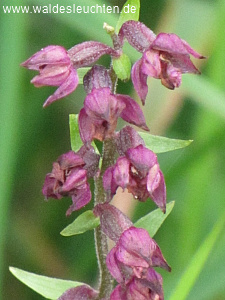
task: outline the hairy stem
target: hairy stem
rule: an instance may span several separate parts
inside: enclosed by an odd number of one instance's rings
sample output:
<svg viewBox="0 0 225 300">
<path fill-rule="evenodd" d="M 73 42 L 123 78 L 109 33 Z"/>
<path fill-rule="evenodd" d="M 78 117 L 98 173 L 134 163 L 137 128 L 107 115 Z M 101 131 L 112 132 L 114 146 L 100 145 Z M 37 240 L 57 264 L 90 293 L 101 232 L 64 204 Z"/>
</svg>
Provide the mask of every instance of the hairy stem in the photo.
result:
<svg viewBox="0 0 225 300">
<path fill-rule="evenodd" d="M 95 230 L 95 239 L 96 253 L 98 261 L 100 277 L 99 290 L 99 295 L 98 299 L 109 299 L 111 293 L 113 288 L 113 279 L 107 268 L 106 263 L 106 257 L 108 253 L 108 244 L 106 235 L 102 231 L 99 225 Z M 106 194 L 103 187 L 103 175 L 106 169 L 114 163 L 115 161 L 116 148 L 114 139 L 109 139 L 104 141 L 103 148 L 103 155 L 101 171 L 99 177 L 95 179 L 95 205 L 106 202 Z"/>
</svg>

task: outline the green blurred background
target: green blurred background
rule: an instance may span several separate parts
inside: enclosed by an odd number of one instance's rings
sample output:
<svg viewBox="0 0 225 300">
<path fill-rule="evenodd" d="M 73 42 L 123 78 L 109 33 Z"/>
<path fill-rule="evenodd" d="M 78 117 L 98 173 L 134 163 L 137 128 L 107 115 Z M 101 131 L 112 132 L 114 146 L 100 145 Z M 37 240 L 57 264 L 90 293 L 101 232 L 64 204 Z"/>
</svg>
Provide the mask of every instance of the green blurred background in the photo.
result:
<svg viewBox="0 0 225 300">
<path fill-rule="evenodd" d="M 51 170 L 53 160 L 70 149 L 68 119 L 69 113 L 78 113 L 85 96 L 81 86 L 73 94 L 49 107 L 42 109 L 43 102 L 55 89 L 48 87 L 36 89 L 29 82 L 35 73 L 21 68 L 19 64 L 41 48 L 51 44 L 62 45 L 67 48 L 86 40 L 96 40 L 110 44 L 110 39 L 102 29 L 103 21 L 115 26 L 119 15 L 89 14 L 3 14 L 2 5 L 25 5 L 57 3 L 51 0 L 2 0 L 0 10 L 0 91 L 1 95 L 0 108 L 0 274 L 0 299 L 41 299 L 43 298 L 16 280 L 8 271 L 9 265 L 44 275 L 87 282 L 94 286 L 97 281 L 97 268 L 94 249 L 93 232 L 88 232 L 83 235 L 69 238 L 63 237 L 58 233 L 80 213 L 74 213 L 67 219 L 65 213 L 71 200 L 45 202 L 41 193 L 45 174 Z M 174 91 L 169 91 L 156 80 L 149 80 L 149 93 L 144 110 L 147 121 L 152 133 L 180 139 L 194 139 L 192 145 L 185 149 L 159 155 L 160 166 L 166 177 L 168 201 L 176 200 L 175 208 L 155 237 L 172 269 L 171 275 L 163 272 L 165 295 L 167 299 L 198 248 L 224 210 L 225 196 L 225 86 L 224 82 L 225 56 L 225 0 L 141 0 L 140 20 L 157 33 L 161 31 L 177 33 L 195 49 L 209 58 L 205 62 L 195 62 L 202 71 L 202 76 L 184 75 L 182 87 Z M 225 299 L 225 236 L 223 232 L 187 299 L 198 300 L 218 300 Z M 149 201 L 137 205 L 133 220 L 153 209 L 154 205 Z M 72 2 L 81 5 L 92 5 L 96 2 L 92 0 L 59 0 L 59 4 L 70 6 Z M 117 91 L 123 93 L 129 93 L 136 97 L 131 85 L 120 83 Z M 98 1 L 98 4 L 118 5 L 123 6 L 124 0 Z M 109 62 L 108 58 L 102 58 L 101 63 L 107 66 Z M 131 50 L 127 46 L 127 54 Z"/>
</svg>

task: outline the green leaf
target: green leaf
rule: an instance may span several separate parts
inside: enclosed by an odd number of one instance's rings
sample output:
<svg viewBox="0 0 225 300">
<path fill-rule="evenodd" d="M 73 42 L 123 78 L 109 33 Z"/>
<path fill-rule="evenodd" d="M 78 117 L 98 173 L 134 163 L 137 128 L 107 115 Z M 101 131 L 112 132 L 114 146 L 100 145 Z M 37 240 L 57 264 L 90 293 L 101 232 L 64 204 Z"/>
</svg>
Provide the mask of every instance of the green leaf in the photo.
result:
<svg viewBox="0 0 225 300">
<path fill-rule="evenodd" d="M 140 135 L 143 139 L 147 148 L 148 148 L 154 152 L 157 153 L 161 153 L 171 151 L 189 146 L 193 141 L 194 140 L 188 140 L 172 139 L 155 135 L 152 135 L 148 133 L 143 132 L 139 132 Z"/>
<path fill-rule="evenodd" d="M 198 250 L 195 254 L 185 272 L 179 281 L 177 286 L 168 300 L 185 300 L 187 297 L 191 289 L 194 285 L 208 258 L 217 240 L 221 235 L 224 229 L 225 223 L 225 214 L 224 214 L 216 223 L 211 231 L 203 242 Z"/>
<path fill-rule="evenodd" d="M 140 0 L 128 0 L 124 5 L 121 12 L 119 19 L 116 26 L 116 32 L 118 33 L 123 23 L 127 21 L 132 20 L 138 21 L 139 20 L 140 4 Z"/>
<path fill-rule="evenodd" d="M 78 151 L 83 144 L 83 143 L 80 137 L 79 131 L 78 118 L 78 114 L 71 114 L 70 113 L 69 118 L 70 134 L 71 148 L 74 152 Z"/>
<path fill-rule="evenodd" d="M 83 78 L 86 74 L 91 68 L 92 67 L 86 67 L 82 68 L 79 68 L 77 71 L 79 79 L 79 84 L 83 84 Z"/>
<path fill-rule="evenodd" d="M 39 275 L 19 269 L 18 268 L 10 267 L 9 269 L 12 274 L 23 283 L 44 297 L 48 299 L 53 299 L 53 300 L 57 299 L 68 289 L 82 285 L 83 283 L 66 280 L 59 279 L 47 277 L 45 276 Z"/>
<path fill-rule="evenodd" d="M 69 225 L 64 229 L 62 230 L 60 234 L 64 236 L 70 236 L 80 234 L 93 229 L 97 227 L 100 223 L 100 221 L 99 217 L 96 217 L 91 210 L 88 210 L 75 219 L 74 222 Z"/>
<path fill-rule="evenodd" d="M 124 81 L 129 80 L 130 78 L 131 66 L 131 62 L 129 58 L 126 54 L 123 53 L 119 58 L 113 58 L 113 68 L 118 78 Z"/>
<path fill-rule="evenodd" d="M 134 223 L 135 227 L 143 228 L 147 230 L 150 236 L 153 237 L 159 229 L 160 228 L 162 224 L 171 212 L 174 206 L 175 202 L 173 201 L 172 201 L 166 205 L 166 211 L 165 215 L 160 209 L 157 209 L 153 211 L 141 218 L 136 222 Z"/>
</svg>

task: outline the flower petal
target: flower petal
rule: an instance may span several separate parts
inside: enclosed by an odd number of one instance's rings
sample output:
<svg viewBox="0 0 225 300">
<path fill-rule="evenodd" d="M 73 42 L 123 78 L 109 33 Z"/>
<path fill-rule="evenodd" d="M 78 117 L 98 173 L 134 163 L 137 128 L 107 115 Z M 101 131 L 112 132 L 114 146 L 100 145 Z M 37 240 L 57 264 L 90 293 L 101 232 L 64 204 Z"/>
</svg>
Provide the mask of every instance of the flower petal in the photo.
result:
<svg viewBox="0 0 225 300">
<path fill-rule="evenodd" d="M 68 64 L 70 63 L 70 59 L 67 53 L 66 49 L 60 46 L 51 45 L 42 49 L 36 53 L 27 60 L 21 64 L 21 66 L 34 70 L 39 70 L 40 67 L 44 65 L 53 65 L 58 64 L 56 65 L 63 64 Z"/>
<path fill-rule="evenodd" d="M 79 113 L 79 117 L 78 121 L 79 125 L 80 137 L 84 144 L 90 144 L 93 138 L 95 133 L 95 129 L 93 123 L 91 119 L 87 114 L 84 108 L 82 108 Z"/>
<path fill-rule="evenodd" d="M 106 263 L 107 267 L 109 270 L 111 274 L 116 280 L 116 281 L 120 283 L 124 281 L 124 278 L 122 273 L 121 272 L 120 268 L 118 264 L 119 262 L 117 260 L 115 255 L 116 255 L 117 248 L 115 247 L 113 247 L 108 254 L 106 258 Z"/>
<path fill-rule="evenodd" d="M 161 298 L 159 299 L 164 299 L 163 291 L 162 284 L 163 286 L 163 281 L 162 276 L 153 269 L 152 268 L 148 268 L 146 276 L 146 280 L 141 280 L 144 285 L 150 288 L 153 293 L 158 295 Z M 154 299 L 153 297 L 152 299 Z M 157 297 L 156 299 L 158 299 Z"/>
<path fill-rule="evenodd" d="M 101 56 L 106 54 L 118 57 L 120 54 L 119 52 L 104 44 L 96 41 L 88 41 L 79 44 L 75 46 L 68 50 L 68 54 L 74 66 L 74 67 L 78 68 L 88 66 L 98 60 Z"/>
<path fill-rule="evenodd" d="M 161 60 L 164 60 L 164 58 L 167 63 L 168 59 L 173 68 L 177 69 L 182 73 L 187 73 L 200 74 L 200 72 L 194 65 L 190 59 L 189 55 L 171 54 L 166 53 L 162 55 L 161 56 Z"/>
<path fill-rule="evenodd" d="M 161 177 L 161 175 L 159 171 L 159 166 L 160 165 L 156 164 L 151 168 L 150 169 L 147 176 L 147 188 L 150 194 L 151 193 L 159 186 L 159 185 Z"/>
<path fill-rule="evenodd" d="M 73 168 L 79 166 L 83 166 L 85 163 L 81 156 L 74 152 L 74 151 L 70 151 L 66 153 L 61 155 L 57 160 L 58 164 L 59 162 L 60 168 L 61 170 L 65 170 L 69 168 Z"/>
<path fill-rule="evenodd" d="M 91 286 L 86 285 L 83 285 L 73 288 L 70 289 L 63 293 L 63 295 L 57 300 L 92 300 L 96 299 L 99 293 L 95 290 L 90 287 Z"/>
<path fill-rule="evenodd" d="M 161 79 L 161 83 L 166 87 L 173 90 L 175 88 L 179 87 L 181 83 L 182 80 L 181 75 L 182 77 L 182 72 L 177 68 L 175 68 L 172 64 L 162 61 L 161 64 L 162 68 Z"/>
<path fill-rule="evenodd" d="M 137 300 L 135 299 L 142 300 L 162 300 L 164 299 L 162 289 L 162 283 L 160 282 L 153 282 L 141 279 L 133 278 L 133 280 L 127 285 L 127 289 L 126 296 L 127 294 L 127 299 L 132 300 Z M 159 294 L 155 293 L 154 289 L 158 289 L 160 291 L 160 295 L 162 291 L 162 297 L 159 297 Z M 159 274 L 158 275 L 161 277 Z M 161 290 L 160 288 L 161 286 Z"/>
<path fill-rule="evenodd" d="M 124 189 L 126 188 L 129 183 L 129 172 L 130 164 L 126 157 L 119 157 L 117 161 L 113 170 L 113 178 L 116 184 Z"/>
<path fill-rule="evenodd" d="M 123 110 L 120 115 L 122 119 L 131 124 L 133 124 L 147 131 L 149 131 L 149 129 L 146 124 L 144 115 L 140 107 L 131 97 L 124 95 L 116 94 L 118 95 L 115 95 L 118 100 L 125 104 L 126 107 Z"/>
<path fill-rule="evenodd" d="M 143 105 L 145 104 L 145 100 L 148 92 L 147 79 L 147 75 L 142 72 L 142 59 L 139 59 L 133 66 L 131 72 L 131 76 L 132 82 L 136 91 L 138 95 L 141 99 Z"/>
<path fill-rule="evenodd" d="M 155 35 L 149 28 L 142 23 L 137 21 L 130 20 L 128 21 L 123 23 L 123 24 L 119 32 L 119 36 L 121 44 L 123 44 L 124 37 L 125 38 L 126 38 L 129 44 L 133 47 L 138 51 L 143 52 L 150 47 L 151 44 L 154 40 L 156 36 Z"/>
<path fill-rule="evenodd" d="M 158 181 L 157 185 L 158 184 L 157 188 L 153 189 L 152 188 L 151 183 L 150 185 L 151 180 L 148 178 L 147 184 L 147 188 L 150 196 L 152 199 L 161 210 L 165 213 L 166 211 L 166 187 L 164 178 L 163 174 L 159 169 L 156 180 Z"/>
<path fill-rule="evenodd" d="M 99 120 L 105 120 L 111 123 L 113 123 L 115 119 L 117 120 L 125 106 L 126 105 L 122 103 L 117 100 L 116 96 L 112 95 L 110 89 L 108 88 L 102 88 L 100 89 L 93 89 L 91 93 L 90 93 L 86 96 L 84 104 L 86 113 L 91 117 L 96 119 Z"/>
<path fill-rule="evenodd" d="M 62 98 L 68 95 L 74 91 L 78 85 L 79 81 L 79 79 L 77 73 L 75 69 L 72 69 L 69 76 L 68 77 L 59 87 L 54 93 L 54 94 L 49 97 L 45 102 L 43 106 L 44 107 L 48 106 L 49 105 L 57 100 Z"/>
<path fill-rule="evenodd" d="M 121 235 L 126 229 L 130 228 L 133 224 L 129 218 L 113 205 L 106 203 L 102 204 L 99 204 L 95 206 L 93 211 L 95 215 L 100 217 L 101 227 L 102 231 L 112 240 L 116 242 L 118 242 L 119 239 Z"/>
<path fill-rule="evenodd" d="M 32 85 L 33 83 L 35 87 L 50 86 L 60 86 L 68 77 L 70 73 L 70 66 L 66 65 L 62 65 L 60 66 L 56 65 L 52 66 L 53 65 L 47 65 L 41 70 L 40 71 L 40 75 L 35 76 L 31 81 Z"/>
<path fill-rule="evenodd" d="M 63 185 L 59 189 L 59 193 L 65 193 L 65 194 L 75 189 L 81 189 L 86 186 L 87 176 L 86 177 L 87 171 L 83 169 L 78 168 L 80 169 L 73 168 L 67 176 L 65 181 Z"/>
<path fill-rule="evenodd" d="M 159 52 L 151 49 L 150 50 L 145 52 L 143 56 L 143 62 L 141 67 L 141 71 L 145 74 L 151 77 L 156 78 L 160 78 L 161 70 L 161 65 L 159 57 Z"/>
<path fill-rule="evenodd" d="M 83 82 L 84 88 L 87 94 L 89 94 L 92 90 L 93 88 L 98 89 L 108 87 L 111 91 L 112 87 L 112 83 L 111 79 L 109 75 L 109 69 L 108 71 L 105 67 L 98 65 L 94 65 L 86 74 L 84 77 Z"/>
<path fill-rule="evenodd" d="M 139 145 L 142 144 L 144 147 L 144 141 L 141 137 L 136 130 L 135 130 L 130 126 L 125 126 L 124 128 L 120 130 L 116 137 L 117 150 L 120 156 L 124 156 L 126 152 L 129 148 L 134 148 Z"/>
<path fill-rule="evenodd" d="M 123 232 L 117 245 L 118 249 L 116 256 L 119 261 L 128 266 L 133 267 L 139 267 L 148 268 L 149 266 L 152 247 L 152 243 L 156 244 L 150 237 L 147 231 L 141 228 L 130 227 L 130 228 Z"/>
<path fill-rule="evenodd" d="M 157 162 L 157 157 L 155 153 L 150 150 L 146 148 L 142 145 L 136 146 L 138 147 L 128 149 L 126 153 L 126 156 L 135 168 L 142 173 L 143 176 L 146 176 L 150 168 L 154 166 Z"/>
<path fill-rule="evenodd" d="M 100 156 L 97 154 L 96 154 L 94 149 L 91 145 L 89 149 L 83 145 L 77 153 L 82 157 L 82 159 L 85 163 L 84 169 L 87 170 L 87 177 L 89 178 L 95 176 L 97 172 L 99 169 L 99 162 Z"/>
<path fill-rule="evenodd" d="M 151 46 L 151 48 L 157 50 L 167 52 L 173 54 L 177 54 L 188 55 L 190 54 L 199 59 L 205 58 L 205 57 L 198 53 L 193 49 L 190 47 L 188 43 L 175 34 L 163 33 L 159 33 L 156 38 L 153 42 Z"/>
<path fill-rule="evenodd" d="M 92 197 L 90 189 L 89 184 L 87 184 L 85 189 L 78 190 L 78 192 L 74 195 L 72 195 L 72 199 L 73 203 L 69 208 L 66 213 L 67 217 L 68 216 L 74 211 L 78 210 L 83 207 L 91 201 L 91 197 Z"/>
<path fill-rule="evenodd" d="M 121 287 L 123 286 L 119 284 L 120 285 L 117 285 L 115 289 L 113 291 L 110 296 L 110 300 L 127 300 L 126 293 L 126 292 L 125 288 Z"/>
<path fill-rule="evenodd" d="M 48 175 L 47 173 L 45 180 L 44 185 L 42 189 L 42 192 L 45 197 L 46 200 L 51 197 L 51 198 L 60 199 L 63 197 L 58 193 L 57 193 L 55 189 L 56 179 L 51 176 L 51 173 L 49 173 Z"/>
<path fill-rule="evenodd" d="M 117 183 L 115 181 L 113 176 L 114 166 L 112 167 L 108 167 L 103 176 L 103 186 L 107 194 L 108 200 L 109 202 L 112 198 L 112 196 L 116 194 L 116 191 L 118 187 Z"/>
</svg>

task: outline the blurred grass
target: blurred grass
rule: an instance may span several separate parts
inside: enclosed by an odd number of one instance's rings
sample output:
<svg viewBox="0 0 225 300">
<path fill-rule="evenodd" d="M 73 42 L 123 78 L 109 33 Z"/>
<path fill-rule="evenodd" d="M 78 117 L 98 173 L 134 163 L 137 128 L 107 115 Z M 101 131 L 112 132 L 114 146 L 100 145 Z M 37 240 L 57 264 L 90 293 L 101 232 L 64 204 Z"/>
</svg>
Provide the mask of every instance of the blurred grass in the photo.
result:
<svg viewBox="0 0 225 300">
<path fill-rule="evenodd" d="M 225 222 L 225 214 L 223 213 L 210 232 L 193 257 L 190 263 L 184 273 L 180 279 L 171 296 L 170 295 L 170 300 L 185 300 L 189 294 L 204 266 L 211 252 L 222 232 L 224 228 Z"/>
<path fill-rule="evenodd" d="M 14 182 L 16 180 L 15 176 L 15 172 L 18 156 L 18 150 L 20 143 L 21 102 L 22 95 L 21 86 L 19 80 L 21 77 L 21 71 L 19 67 L 22 57 L 24 43 L 25 39 L 26 31 L 25 27 L 26 17 L 21 15 L 10 16 L 4 15 L 1 18 L 1 24 L 0 67 L 0 79 L 1 77 L 0 86 L 1 95 L 0 110 L 0 120 L 1 124 L 0 129 L 0 139 L 1 143 L 0 152 L 0 168 L 1 172 L 0 179 L 0 238 L 0 284 L 2 284 L 4 278 L 3 273 L 5 271 L 4 258 L 5 260 L 4 254 L 6 238 L 6 232 L 9 222 L 9 210 L 12 194 L 12 188 L 15 187 Z M 14 31 L 15 27 L 17 27 L 18 31 Z M 4 290 L 0 286 L 0 291 Z"/>
<path fill-rule="evenodd" d="M 94 285 L 96 281 L 96 265 L 92 232 L 78 237 L 66 238 L 60 236 L 59 232 L 70 223 L 79 213 L 67 219 L 65 213 L 71 200 L 55 201 L 44 203 L 41 190 L 45 174 L 51 170 L 52 162 L 61 154 L 70 149 L 68 118 L 69 113 L 77 113 L 82 105 L 84 94 L 81 87 L 72 95 L 44 110 L 41 105 L 54 88 L 35 89 L 29 82 L 32 77 L 32 73 L 19 68 L 19 63 L 41 48 L 49 44 L 61 44 L 68 48 L 87 39 L 94 39 L 111 45 L 110 39 L 102 28 L 103 21 L 115 26 L 116 15 L 53 14 L 49 15 L 3 15 L 1 10 L 0 22 L 1 34 L 0 54 L 1 64 L 0 141 L 1 145 L 0 204 L 1 223 L 0 228 L 0 280 L 3 299 L 40 299 L 40 297 L 21 284 L 8 273 L 8 264 L 36 273 L 87 282 Z M 177 204 L 170 216 L 157 234 L 156 239 L 173 270 L 171 274 L 163 273 L 166 300 L 172 291 L 189 262 L 224 208 L 225 152 L 224 108 L 225 102 L 224 96 L 225 92 L 223 69 L 225 54 L 225 18 L 225 1 L 185 0 L 156 1 L 142 0 L 140 20 L 157 32 L 160 30 L 177 33 L 195 49 L 209 58 L 201 68 L 203 76 L 183 75 L 183 87 L 175 91 L 167 91 L 157 80 L 149 79 L 149 94 L 144 111 L 153 134 L 158 133 L 179 139 L 194 139 L 194 143 L 187 149 L 159 155 L 160 163 L 166 177 L 168 196 L 168 200 L 175 199 Z M 225 237 L 223 233 L 187 299 L 214 300 L 224 299 L 225 272 L 223 266 Z M 144 214 L 154 207 L 153 203 L 147 202 L 137 206 L 135 218 Z M 125 1 L 99 1 L 98 4 L 123 5 Z M 47 5 L 45 0 L 27 0 L 22 2 Z M 125 87 L 121 84 L 118 89 L 130 93 L 131 85 Z M 90 5 L 90 1 L 82 0 L 82 5 Z M 67 5 L 70 1 L 64 0 L 62 4 Z M 132 60 L 138 56 L 132 52 Z M 107 59 L 102 59 L 103 63 L 108 64 Z"/>
</svg>

